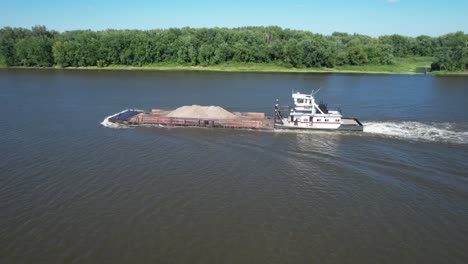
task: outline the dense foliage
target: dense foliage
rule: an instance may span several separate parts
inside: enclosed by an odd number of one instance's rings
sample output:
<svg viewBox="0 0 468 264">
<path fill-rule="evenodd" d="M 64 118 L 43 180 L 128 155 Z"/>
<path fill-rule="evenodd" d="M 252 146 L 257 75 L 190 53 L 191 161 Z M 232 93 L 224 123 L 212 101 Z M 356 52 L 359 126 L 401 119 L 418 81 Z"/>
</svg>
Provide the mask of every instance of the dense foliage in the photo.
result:
<svg viewBox="0 0 468 264">
<path fill-rule="evenodd" d="M 143 31 L 139 30 L 69 31 L 62 33 L 48 30 L 42 26 L 37 26 L 30 29 L 4 27 L 0 31 L 0 63 L 9 66 L 53 66 L 70 67 L 121 65 L 139 66 L 164 62 L 188 65 L 198 65 L 205 66 L 233 62 L 273 63 L 290 67 L 332 67 L 344 65 L 382 65 L 394 63 L 396 57 L 423 56 L 432 56 L 437 58 L 432 65 L 433 70 L 464 70 L 468 68 L 468 35 L 461 32 L 454 33 L 438 37 L 420 36 L 415 38 L 396 35 L 392 35 L 375 38 L 363 35 L 334 32 L 330 37 L 305 31 L 290 30 L 277 27 L 249 27 L 232 29 L 222 28 L 177 28 Z"/>
</svg>

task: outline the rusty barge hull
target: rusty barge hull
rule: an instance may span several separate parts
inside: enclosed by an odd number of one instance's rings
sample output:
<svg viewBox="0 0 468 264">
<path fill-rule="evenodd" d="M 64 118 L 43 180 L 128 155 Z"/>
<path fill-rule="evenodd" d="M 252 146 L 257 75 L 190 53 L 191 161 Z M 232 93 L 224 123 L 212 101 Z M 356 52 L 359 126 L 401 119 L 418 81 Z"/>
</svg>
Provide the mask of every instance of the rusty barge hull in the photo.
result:
<svg viewBox="0 0 468 264">
<path fill-rule="evenodd" d="M 233 112 L 238 117 L 235 119 L 218 119 L 196 118 L 170 117 L 166 116 L 170 111 L 158 109 L 153 109 L 153 110 L 146 112 L 135 110 L 128 110 L 109 118 L 109 121 L 114 123 L 135 126 L 155 125 L 170 126 L 202 127 L 219 128 L 249 129 L 270 130 L 274 130 L 274 123 L 273 119 L 264 115 L 264 113 L 244 112 Z"/>
</svg>

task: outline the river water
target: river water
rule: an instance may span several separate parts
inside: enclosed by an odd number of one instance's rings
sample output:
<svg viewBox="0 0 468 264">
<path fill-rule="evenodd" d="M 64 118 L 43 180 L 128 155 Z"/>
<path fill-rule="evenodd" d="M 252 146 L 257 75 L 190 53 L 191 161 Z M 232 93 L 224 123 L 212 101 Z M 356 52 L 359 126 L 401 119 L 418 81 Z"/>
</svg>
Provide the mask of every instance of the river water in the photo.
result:
<svg viewBox="0 0 468 264">
<path fill-rule="evenodd" d="M 0 70 L 0 263 L 468 263 L 468 78 L 450 77 L 390 75 L 300 74 L 106 71 Z M 174 108 L 186 104 L 219 105 L 231 111 L 255 111 L 271 113 L 276 97 L 284 104 L 290 103 L 291 90 L 306 91 L 322 87 L 318 95 L 332 105 L 340 106 L 345 115 L 358 117 L 366 127 L 363 133 L 337 132 L 268 132 L 241 130 L 197 128 L 112 128 L 101 125 L 105 117 L 125 109 Z"/>
</svg>

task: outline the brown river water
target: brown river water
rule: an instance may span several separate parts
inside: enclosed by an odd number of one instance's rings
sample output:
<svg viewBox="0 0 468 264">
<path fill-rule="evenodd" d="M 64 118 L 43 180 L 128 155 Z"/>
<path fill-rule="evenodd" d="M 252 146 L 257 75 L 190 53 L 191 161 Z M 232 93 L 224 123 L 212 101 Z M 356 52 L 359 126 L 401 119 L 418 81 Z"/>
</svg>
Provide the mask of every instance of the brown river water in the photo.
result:
<svg viewBox="0 0 468 264">
<path fill-rule="evenodd" d="M 468 78 L 399 75 L 293 74 L 109 71 L 0 70 L 0 263 L 468 263 Z M 125 109 L 175 108 L 184 105 L 219 105 L 231 111 L 253 111 L 271 114 L 276 97 L 283 103 L 290 103 L 291 90 L 306 91 L 320 87 L 318 98 L 340 107 L 345 115 L 357 117 L 365 124 L 364 132 L 300 132 L 235 130 L 227 129 L 150 127 L 142 128 L 109 127 L 104 118 Z"/>
</svg>

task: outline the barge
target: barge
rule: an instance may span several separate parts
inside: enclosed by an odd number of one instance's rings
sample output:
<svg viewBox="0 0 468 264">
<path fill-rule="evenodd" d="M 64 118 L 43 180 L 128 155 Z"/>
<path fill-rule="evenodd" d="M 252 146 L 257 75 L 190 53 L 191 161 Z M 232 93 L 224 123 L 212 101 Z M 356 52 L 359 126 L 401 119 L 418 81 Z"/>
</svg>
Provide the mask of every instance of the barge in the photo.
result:
<svg viewBox="0 0 468 264">
<path fill-rule="evenodd" d="M 131 110 L 127 110 L 109 118 L 108 121 L 114 123 L 132 126 L 151 125 L 174 126 L 210 127 L 211 128 L 228 128 L 251 129 L 269 130 L 274 129 L 274 122 L 272 118 L 267 116 L 263 113 L 249 112 L 232 112 L 232 116 L 228 118 L 204 117 L 194 117 L 172 116 L 169 114 L 181 108 L 172 111 L 160 109 L 152 109 L 151 111 Z M 208 107 L 198 106 L 194 105 L 189 107 L 196 108 L 210 108 Z"/>
<path fill-rule="evenodd" d="M 277 129 L 326 130 L 363 131 L 363 125 L 357 118 L 349 117 L 343 117 L 340 111 L 328 109 L 327 105 L 323 103 L 316 104 L 314 96 L 316 92 L 310 94 L 294 93 L 293 91 L 292 97 L 294 101 L 294 107 L 284 106 L 280 106 L 278 100 L 274 108 L 274 113 L 273 118 L 259 112 L 230 112 L 218 106 L 200 106 L 196 105 L 180 107 L 174 110 L 153 109 L 148 111 L 136 110 L 126 110 L 112 116 L 107 119 L 110 123 L 132 126 L 159 125 L 164 126 L 180 126 L 224 128 L 271 130 Z"/>
</svg>

